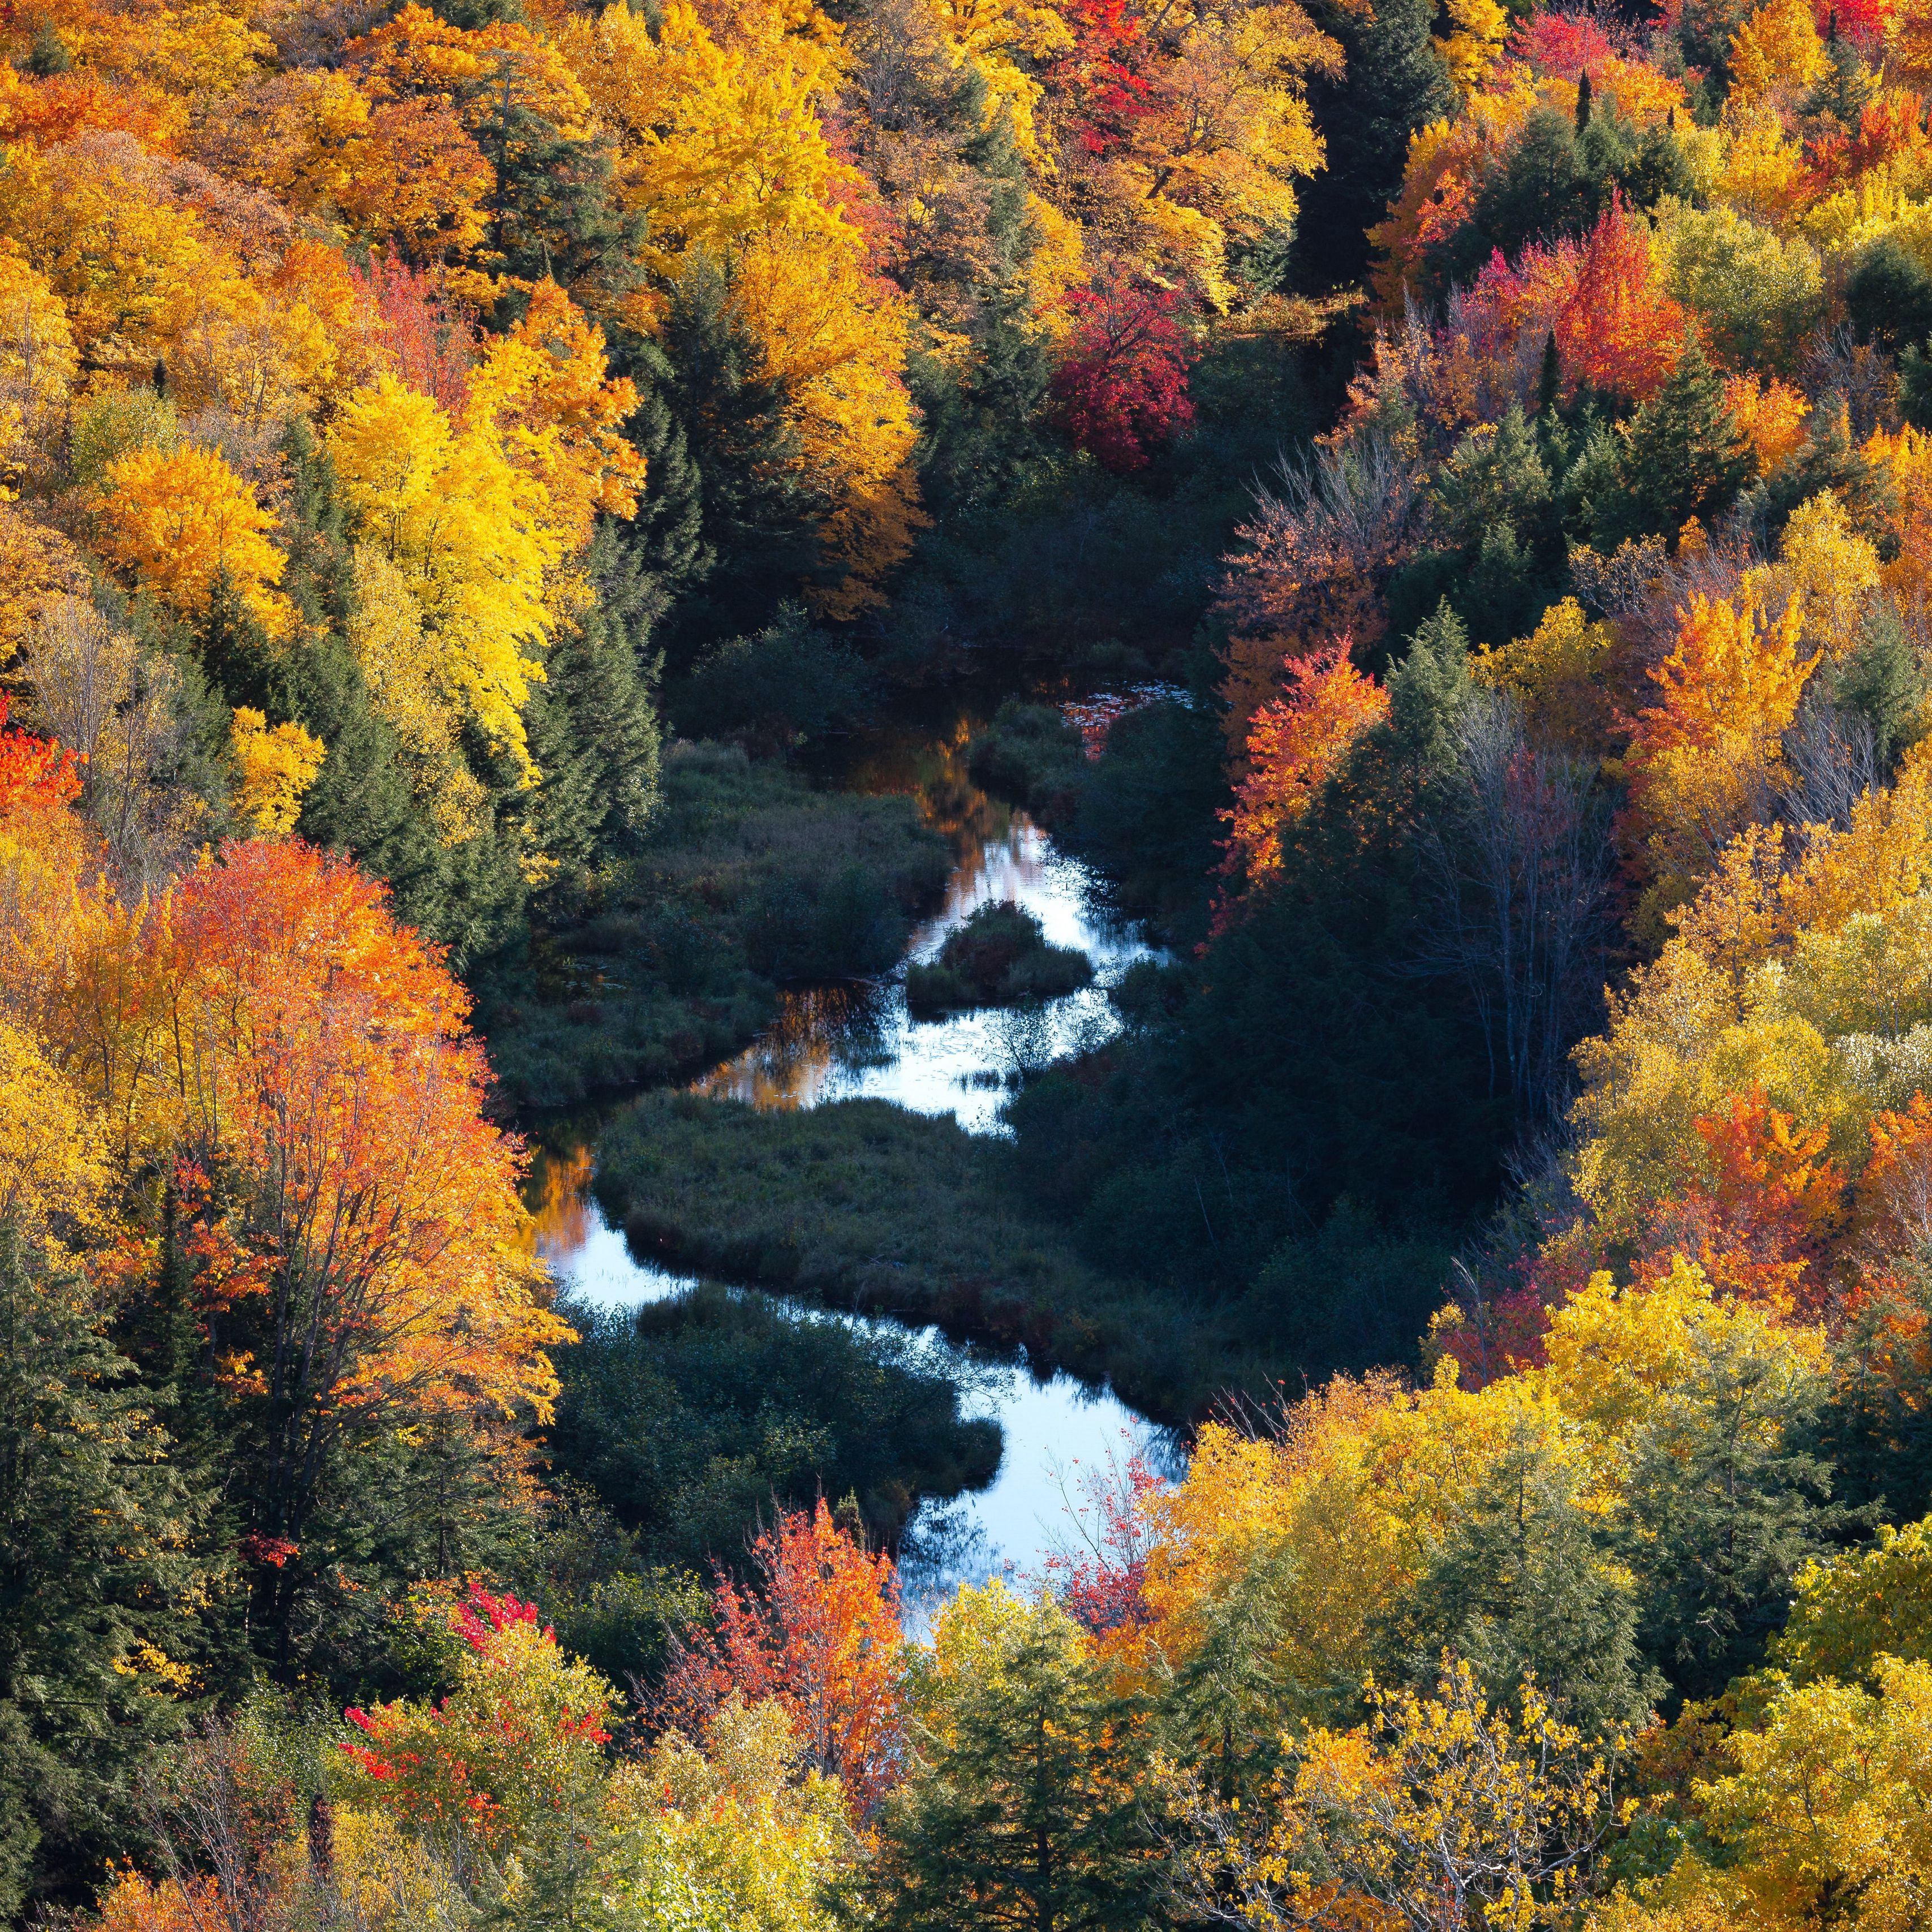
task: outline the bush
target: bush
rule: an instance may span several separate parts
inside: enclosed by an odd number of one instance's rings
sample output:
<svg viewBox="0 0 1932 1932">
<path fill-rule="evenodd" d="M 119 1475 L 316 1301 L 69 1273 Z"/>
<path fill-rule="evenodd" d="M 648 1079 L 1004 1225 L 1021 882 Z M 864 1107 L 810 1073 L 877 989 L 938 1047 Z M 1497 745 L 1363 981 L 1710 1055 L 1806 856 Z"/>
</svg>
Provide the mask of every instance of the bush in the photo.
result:
<svg viewBox="0 0 1932 1932">
<path fill-rule="evenodd" d="M 969 1135 L 950 1118 L 914 1115 L 880 1100 L 850 1101 L 797 1112 L 760 1113 L 738 1104 L 682 1094 L 646 1096 L 607 1127 L 597 1144 L 596 1196 L 637 1250 L 668 1264 L 919 1322 L 937 1323 L 954 1336 L 1024 1347 L 1034 1365 L 1111 1381 L 1124 1400 L 1160 1421 L 1178 1422 L 1202 1411 L 1228 1386 L 1264 1384 L 1271 1362 L 1262 1350 L 1229 1348 L 1224 1333 L 1187 1293 L 1152 1294 L 1101 1275 L 1078 1258 L 1069 1236 L 1026 1211 L 1019 1155 L 1006 1141 Z"/>
<path fill-rule="evenodd" d="M 784 767 L 752 762 L 740 747 L 676 743 L 666 752 L 659 812 L 596 914 L 477 976 L 478 1022 L 505 1095 L 517 1106 L 572 1104 L 595 1091 L 664 1081 L 717 1062 L 751 1038 L 773 1016 L 778 981 L 830 980 L 882 973 L 899 958 L 914 919 L 939 898 L 951 865 L 945 840 L 924 825 L 912 798 L 820 792 Z"/>
<path fill-rule="evenodd" d="M 1074 817 L 1087 762 L 1082 734 L 1055 707 L 1010 699 L 1002 704 L 990 724 L 974 737 L 968 750 L 968 770 L 975 781 L 993 794 L 1028 812 L 1052 829 L 1062 830 Z"/>
<path fill-rule="evenodd" d="M 914 1013 L 934 1013 L 950 1007 L 1022 1003 L 1061 997 L 1091 982 L 1091 963 L 1077 950 L 1049 945 L 1038 918 L 1009 901 L 979 907 L 964 926 L 948 937 L 936 962 L 911 967 L 907 976 L 907 1004 Z"/>
<path fill-rule="evenodd" d="M 810 1507 L 817 1496 L 855 1497 L 872 1537 L 894 1545 L 922 1496 L 949 1498 L 992 1480 L 1002 1453 L 998 1424 L 960 1414 L 961 1388 L 943 1354 L 911 1336 L 790 1314 L 761 1297 L 708 1285 L 630 1314 L 577 1315 L 581 1344 L 558 1355 L 562 1390 L 548 1446 L 554 1465 L 590 1486 L 655 1562 L 690 1564 L 735 1555 L 764 1510 Z M 620 1600 L 604 1605 L 606 1616 L 622 1613 Z"/>
<path fill-rule="evenodd" d="M 810 623 L 801 607 L 788 604 L 773 624 L 753 636 L 733 638 L 713 648 L 698 661 L 688 678 L 671 692 L 669 710 L 679 729 L 698 737 L 736 740 L 768 752 L 790 749 L 807 740 L 849 728 L 868 711 L 874 695 L 871 675 L 859 656 Z"/>
</svg>

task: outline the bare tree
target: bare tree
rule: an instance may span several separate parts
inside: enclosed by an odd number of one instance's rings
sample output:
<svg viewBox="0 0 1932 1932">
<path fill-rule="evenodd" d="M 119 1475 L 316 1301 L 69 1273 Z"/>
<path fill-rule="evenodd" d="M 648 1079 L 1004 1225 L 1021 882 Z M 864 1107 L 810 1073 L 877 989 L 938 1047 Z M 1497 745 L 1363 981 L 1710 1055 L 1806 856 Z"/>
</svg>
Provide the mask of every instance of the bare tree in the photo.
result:
<svg viewBox="0 0 1932 1932">
<path fill-rule="evenodd" d="M 1492 1090 L 1506 1082 L 1526 1135 L 1548 1132 L 1559 1120 L 1570 1090 L 1568 1049 L 1588 1020 L 1601 987 L 1612 860 L 1607 809 L 1596 788 L 1594 766 L 1530 743 L 1517 705 L 1505 695 L 1478 692 L 1463 709 L 1458 728 L 1460 763 L 1444 806 L 1424 824 L 1420 848 L 1435 899 L 1426 968 L 1460 974 L 1468 985 L 1490 1054 Z"/>
</svg>

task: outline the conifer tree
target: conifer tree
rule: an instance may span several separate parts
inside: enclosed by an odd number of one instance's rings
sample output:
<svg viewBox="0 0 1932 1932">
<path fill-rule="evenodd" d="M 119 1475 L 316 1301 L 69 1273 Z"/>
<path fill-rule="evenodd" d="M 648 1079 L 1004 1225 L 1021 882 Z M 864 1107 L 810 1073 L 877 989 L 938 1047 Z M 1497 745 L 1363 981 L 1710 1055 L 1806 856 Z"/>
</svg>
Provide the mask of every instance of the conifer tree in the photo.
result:
<svg viewBox="0 0 1932 1932">
<path fill-rule="evenodd" d="M 176 1715 L 167 1673 L 178 1670 L 179 1608 L 194 1576 L 184 1547 L 196 1511 L 167 1460 L 170 1442 L 142 1390 L 124 1387 L 132 1366 L 102 1335 L 84 1282 L 42 1266 L 11 1226 L 0 1225 L 0 1917 L 14 1923 L 29 1900 L 84 1894 L 106 1854 L 127 1840 L 132 1772 Z"/>
<path fill-rule="evenodd" d="M 1673 544 L 1682 526 L 1694 517 L 1706 525 L 1732 505 L 1751 475 L 1751 458 L 1724 397 L 1722 382 L 1695 342 L 1688 344 L 1672 372 L 1658 392 L 1639 410 L 1623 440 L 1618 456 L 1618 493 L 1599 509 L 1600 548 L 1612 548 L 1622 537 L 1661 535 Z"/>
<path fill-rule="evenodd" d="M 881 1811 L 878 1922 L 892 1932 L 950 1932 L 962 1925 L 1013 1928 L 1013 1932 L 1082 1932 L 1144 1923 L 1145 1846 L 1126 1754 L 1130 1744 L 1121 1719 L 1078 1628 L 1051 1598 L 1017 1606 L 995 1585 L 964 1616 L 956 1606 L 949 1621 L 992 1624 L 950 1672 L 944 1655 L 932 1670 L 905 1777 Z"/>
</svg>

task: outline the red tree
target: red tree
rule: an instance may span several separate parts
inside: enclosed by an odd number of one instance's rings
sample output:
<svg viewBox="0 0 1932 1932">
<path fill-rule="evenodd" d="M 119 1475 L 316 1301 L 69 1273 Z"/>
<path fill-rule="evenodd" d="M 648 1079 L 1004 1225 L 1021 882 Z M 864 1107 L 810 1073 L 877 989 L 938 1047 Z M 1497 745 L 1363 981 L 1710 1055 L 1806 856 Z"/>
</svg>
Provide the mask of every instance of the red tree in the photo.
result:
<svg viewBox="0 0 1932 1932">
<path fill-rule="evenodd" d="M 1051 382 L 1054 413 L 1069 439 L 1115 473 L 1126 474 L 1145 466 L 1152 454 L 1194 421 L 1186 386 L 1195 346 L 1178 317 L 1180 297 L 1176 293 L 1134 286 L 1116 274 L 1088 289 L 1072 291 L 1065 298 L 1076 318 L 1066 354 Z"/>
<path fill-rule="evenodd" d="M 785 1512 L 752 1546 L 757 1587 L 746 1591 L 721 1568 L 713 1592 L 714 1627 L 682 1645 L 658 1708 L 661 1721 L 702 1736 L 714 1714 L 735 1693 L 747 1703 L 775 1699 L 791 1718 L 808 1763 L 841 1779 L 855 1816 L 867 1814 L 885 1791 L 897 1762 L 901 1722 L 902 1640 L 896 1570 L 888 1556 L 866 1552 L 833 1522 L 822 1497 L 812 1513 Z"/>
</svg>

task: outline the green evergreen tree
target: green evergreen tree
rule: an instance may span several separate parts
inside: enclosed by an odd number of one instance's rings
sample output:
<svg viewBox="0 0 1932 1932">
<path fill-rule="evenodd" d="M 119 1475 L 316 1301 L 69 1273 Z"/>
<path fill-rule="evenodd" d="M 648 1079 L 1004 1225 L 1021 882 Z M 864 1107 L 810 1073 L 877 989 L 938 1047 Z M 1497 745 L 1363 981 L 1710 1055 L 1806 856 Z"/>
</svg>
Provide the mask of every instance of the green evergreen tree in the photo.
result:
<svg viewBox="0 0 1932 1932">
<path fill-rule="evenodd" d="M 1366 10 L 1337 0 L 1319 0 L 1310 13 L 1316 25 L 1340 44 L 1345 59 L 1339 71 L 1316 76 L 1309 86 L 1310 106 L 1326 148 L 1326 166 L 1303 189 L 1295 280 L 1304 292 L 1316 292 L 1358 280 L 1367 260 L 1366 228 L 1381 220 L 1400 185 L 1411 134 L 1454 110 L 1456 89 L 1432 40 L 1437 11 L 1432 0 L 1392 0 Z"/>
<path fill-rule="evenodd" d="M 1592 86 L 1588 72 L 1586 70 L 1580 74 L 1574 116 L 1574 125 L 1576 133 L 1581 134 L 1591 124 Z"/>
<path fill-rule="evenodd" d="M 532 755 L 542 777 L 529 808 L 536 848 L 560 868 L 546 896 L 552 908 L 585 902 L 598 869 L 636 844 L 651 818 L 657 801 L 659 734 L 651 688 L 653 669 L 644 620 L 652 586 L 620 525 L 600 519 L 585 562 L 596 600 L 548 654 L 545 682 L 535 687 L 526 716 Z"/>
<path fill-rule="evenodd" d="M 146 1754 L 177 1720 L 171 1688 L 144 1657 L 178 1661 L 184 1650 L 185 1605 L 197 1577 L 188 1550 L 198 1512 L 169 1462 L 170 1442 L 142 1390 L 128 1387 L 132 1365 L 105 1340 L 88 1287 L 75 1276 L 48 1270 L 10 1226 L 0 1223 L 0 1918 L 14 1924 L 29 1902 L 80 1902 L 132 1831 L 130 1781 Z"/>
<path fill-rule="evenodd" d="M 701 584 L 692 584 L 660 632 L 668 670 L 680 673 L 709 642 L 760 629 L 818 566 L 819 524 L 825 506 L 799 478 L 796 434 L 786 417 L 782 386 L 766 370 L 760 344 L 732 316 L 723 268 L 706 259 L 687 266 L 670 294 L 662 340 L 669 375 L 662 394 L 699 479 L 699 544 L 713 561 Z"/>
<path fill-rule="evenodd" d="M 1546 333 L 1539 373 L 1536 413 L 1540 424 L 1553 421 L 1557 413 L 1561 394 L 1562 370 L 1561 355 L 1552 328 Z"/>
<path fill-rule="evenodd" d="M 1861 340 L 1875 342 L 1895 355 L 1924 340 L 1932 332 L 1932 274 L 1892 236 L 1888 235 L 1863 250 L 1845 290 L 1846 308 L 1854 328 Z"/>
<path fill-rule="evenodd" d="M 1050 1598 L 1022 1608 L 992 1654 L 942 1687 L 930 1673 L 914 1695 L 926 1708 L 913 1726 L 906 1773 L 878 1817 L 880 1850 L 872 1908 L 888 1932 L 965 1932 L 965 1928 L 1011 1928 L 1016 1932 L 1075 1932 L 1148 1924 L 1148 1849 L 1137 1804 L 1130 1734 L 1078 1627 Z"/>
<path fill-rule="evenodd" d="M 1751 474 L 1750 454 L 1723 398 L 1722 382 L 1694 341 L 1686 346 L 1676 367 L 1656 395 L 1640 408 L 1623 439 L 1617 460 L 1618 490 L 1597 508 L 1600 548 L 1611 549 L 1624 537 L 1660 535 L 1673 542 L 1683 525 L 1694 516 L 1707 525 L 1732 505 Z"/>
<path fill-rule="evenodd" d="M 1445 1646 L 1470 1659 L 1492 1698 L 1513 1702 L 1530 1676 L 1561 1718 L 1600 1738 L 1640 1727 L 1662 1684 L 1645 1666 L 1636 1640 L 1637 1605 L 1629 1578 L 1606 1544 L 1600 1516 L 1576 1495 L 1576 1473 L 1541 1442 L 1522 1439 L 1504 1451 L 1474 1507 L 1439 1541 L 1412 1595 L 1392 1617 L 1386 1643 L 1395 1669 L 1419 1686 L 1434 1683 Z"/>
<path fill-rule="evenodd" d="M 1871 732 L 1874 750 L 1882 770 L 1889 772 L 1898 756 L 1921 735 L 1920 715 L 1927 693 L 1927 680 L 1897 606 L 1887 597 L 1875 603 L 1861 622 L 1858 639 L 1844 660 L 1832 670 L 1832 695 L 1838 708 L 1862 720 Z"/>
<path fill-rule="evenodd" d="M 1760 1661 L 1770 1635 L 1781 1625 L 1798 1570 L 1855 1527 L 1858 1513 L 1830 1501 L 1833 1470 L 1815 1448 L 1827 1393 L 1824 1378 L 1796 1378 L 1785 1364 L 1746 1353 L 1739 1345 L 1700 1364 L 1693 1384 L 1638 1428 L 1631 1456 L 1629 1518 L 1620 1553 L 1634 1574 L 1640 1610 L 1637 1639 L 1645 1655 L 1684 1697 L 1709 1696 Z"/>
</svg>

